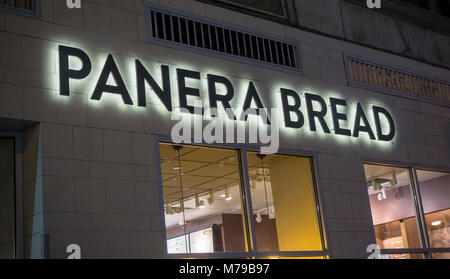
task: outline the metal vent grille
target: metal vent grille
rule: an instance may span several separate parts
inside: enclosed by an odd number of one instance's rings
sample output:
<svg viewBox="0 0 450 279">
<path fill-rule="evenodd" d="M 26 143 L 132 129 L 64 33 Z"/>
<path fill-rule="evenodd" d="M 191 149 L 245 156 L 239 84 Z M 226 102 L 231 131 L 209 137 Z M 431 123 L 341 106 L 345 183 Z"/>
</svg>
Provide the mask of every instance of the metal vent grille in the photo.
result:
<svg viewBox="0 0 450 279">
<path fill-rule="evenodd" d="M 228 56 L 279 67 L 296 70 L 301 70 L 298 48 L 294 43 L 256 34 L 251 32 L 229 27 L 216 23 L 152 6 L 148 6 L 147 10 L 150 21 L 150 28 L 149 32 L 150 40 L 164 42 L 176 45 Z"/>
<path fill-rule="evenodd" d="M 433 103 L 448 106 L 450 105 L 450 82 L 445 80 L 386 65 L 381 65 L 361 58 L 346 56 L 346 64 L 348 81 L 349 85 L 378 91 L 389 94 Z"/>
</svg>

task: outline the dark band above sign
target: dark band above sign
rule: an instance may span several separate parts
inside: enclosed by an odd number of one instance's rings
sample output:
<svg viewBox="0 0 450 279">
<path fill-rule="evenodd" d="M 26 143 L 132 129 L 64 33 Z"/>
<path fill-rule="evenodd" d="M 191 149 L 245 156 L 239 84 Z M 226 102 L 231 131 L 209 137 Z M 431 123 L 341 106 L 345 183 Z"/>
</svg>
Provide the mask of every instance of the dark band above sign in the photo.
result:
<svg viewBox="0 0 450 279">
<path fill-rule="evenodd" d="M 354 108 L 354 119 L 349 119 L 344 111 L 349 110 L 346 100 L 338 98 L 330 98 L 326 100 L 319 95 L 311 93 L 305 93 L 303 97 L 292 89 L 280 88 L 280 95 L 285 127 L 293 129 L 302 129 L 305 125 L 305 119 L 309 124 L 309 130 L 316 133 L 319 126 L 324 133 L 358 138 L 364 132 L 371 140 L 390 141 L 394 138 L 396 130 L 393 118 L 386 108 L 378 106 L 370 106 L 372 123 L 362 105 L 358 102 Z M 83 80 L 91 74 L 92 64 L 89 56 L 82 49 L 64 46 L 59 46 L 60 95 L 70 96 L 70 79 Z M 137 106 L 147 107 L 147 100 L 146 84 L 150 87 L 167 111 L 173 110 L 169 66 L 161 65 L 160 73 L 162 80 L 161 85 L 156 82 L 152 75 L 139 60 L 135 60 L 135 68 L 137 87 Z M 108 55 L 107 59 L 99 76 L 95 78 L 97 82 L 91 96 L 91 100 L 101 100 L 103 94 L 107 93 L 120 95 L 124 104 L 129 105 L 135 105 L 126 84 L 112 55 Z M 207 74 L 209 108 L 219 108 L 219 102 L 224 109 L 232 109 L 231 102 L 235 96 L 234 86 L 229 79 L 223 76 Z M 192 88 L 187 85 L 187 80 L 201 80 L 200 72 L 180 68 L 176 68 L 179 106 L 192 114 L 198 110 L 188 103 L 188 96 L 201 97 L 200 88 Z M 238 120 L 247 120 L 247 111 L 251 108 L 255 109 L 255 114 L 260 115 L 257 111 L 268 109 L 264 105 L 253 81 L 249 81 L 244 101 L 239 110 L 245 112 Z M 70 57 L 75 57 L 79 59 L 82 65 L 79 69 L 70 69 L 69 64 Z M 221 85 L 226 89 L 226 93 L 217 94 L 216 86 Z M 114 79 L 115 85 L 108 84 L 108 79 L 111 75 Z M 327 116 L 332 118 L 332 126 L 325 120 Z M 262 116 L 264 123 L 270 124 L 270 120 Z M 347 128 L 342 123 L 352 121 Z M 230 119 L 236 119 L 233 114 Z"/>
</svg>

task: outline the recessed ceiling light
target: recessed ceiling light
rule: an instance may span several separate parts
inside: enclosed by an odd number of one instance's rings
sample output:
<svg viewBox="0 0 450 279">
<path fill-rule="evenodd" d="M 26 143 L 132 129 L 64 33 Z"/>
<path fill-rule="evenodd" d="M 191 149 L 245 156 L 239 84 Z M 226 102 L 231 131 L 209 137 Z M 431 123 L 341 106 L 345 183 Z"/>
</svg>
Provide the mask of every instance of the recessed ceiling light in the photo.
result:
<svg viewBox="0 0 450 279">
<path fill-rule="evenodd" d="M 438 226 L 443 222 L 439 221 L 435 221 L 431 223 L 433 227 L 434 226 Z"/>
</svg>

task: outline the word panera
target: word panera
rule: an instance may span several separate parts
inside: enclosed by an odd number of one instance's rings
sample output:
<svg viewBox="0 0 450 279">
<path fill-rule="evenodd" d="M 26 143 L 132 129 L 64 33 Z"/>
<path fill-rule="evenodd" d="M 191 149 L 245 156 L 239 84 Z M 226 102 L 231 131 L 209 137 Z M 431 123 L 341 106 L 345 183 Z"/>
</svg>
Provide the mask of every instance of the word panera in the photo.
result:
<svg viewBox="0 0 450 279">
<path fill-rule="evenodd" d="M 366 133 L 371 140 L 390 141 L 394 138 L 396 129 L 392 116 L 385 108 L 378 106 L 371 106 L 373 122 L 369 121 L 368 115 L 361 104 L 357 102 L 355 106 L 347 106 L 347 100 L 332 97 L 327 100 L 316 94 L 306 92 L 301 96 L 294 90 L 281 87 L 278 93 L 284 119 L 284 124 L 286 128 L 298 129 L 303 128 L 307 119 L 310 132 L 317 132 L 319 126 L 324 133 L 355 137 L 359 137 L 361 133 Z M 207 94 L 209 102 L 209 107 L 199 109 L 188 103 L 188 98 L 201 98 L 200 89 L 188 86 L 192 80 L 201 80 L 200 72 L 178 68 L 176 69 L 178 92 L 178 100 L 179 108 L 191 114 L 203 114 L 208 111 L 220 108 L 227 110 L 242 111 L 243 113 L 237 116 L 233 113 L 226 114 L 229 119 L 234 120 L 247 121 L 249 111 L 263 119 L 263 123 L 270 125 L 271 121 L 269 114 L 260 112 L 267 110 L 253 81 L 249 80 L 243 103 L 239 108 L 232 108 L 231 103 L 235 95 L 234 87 L 230 80 L 220 75 L 207 74 Z M 137 89 L 137 106 L 146 107 L 147 85 L 151 88 L 167 111 L 173 111 L 169 65 L 160 65 L 161 86 L 140 61 L 135 59 L 135 69 Z M 92 65 L 89 56 L 81 49 L 60 45 L 59 50 L 60 95 L 69 96 L 70 92 L 70 79 L 83 80 L 91 74 Z M 101 100 L 104 93 L 116 94 L 121 96 L 123 103 L 130 106 L 134 104 L 124 80 L 111 53 L 107 58 L 98 79 L 90 100 Z M 81 67 L 77 69 L 70 69 L 69 64 L 70 57 L 77 57 L 81 62 Z M 354 119 L 348 119 L 346 111 L 354 112 Z M 109 84 L 108 79 L 112 76 L 116 84 Z M 331 115 L 332 127 L 326 120 Z M 219 85 L 222 89 L 219 95 L 217 89 Z M 210 117 L 221 117 L 215 114 Z"/>
</svg>

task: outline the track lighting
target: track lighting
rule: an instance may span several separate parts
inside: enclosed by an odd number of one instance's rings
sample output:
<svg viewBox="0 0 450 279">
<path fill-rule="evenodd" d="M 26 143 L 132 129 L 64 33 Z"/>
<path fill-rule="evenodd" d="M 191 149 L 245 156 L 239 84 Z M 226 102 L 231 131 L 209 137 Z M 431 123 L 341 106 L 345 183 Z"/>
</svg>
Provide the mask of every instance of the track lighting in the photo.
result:
<svg viewBox="0 0 450 279">
<path fill-rule="evenodd" d="M 269 219 L 275 219 L 275 211 L 273 206 L 271 207 L 270 207 L 268 211 L 269 215 Z"/>
<path fill-rule="evenodd" d="M 439 221 L 434 221 L 431 223 L 433 227 L 434 226 L 439 226 L 442 222 L 438 220 Z"/>
<path fill-rule="evenodd" d="M 396 174 L 394 171 L 392 174 L 392 179 L 389 181 L 392 186 L 394 186 L 398 184 L 398 183 L 397 179 Z"/>
<path fill-rule="evenodd" d="M 198 195 L 196 195 L 195 198 L 195 207 L 198 208 L 202 209 L 205 208 L 205 204 L 204 201 L 199 199 Z"/>
<path fill-rule="evenodd" d="M 213 191 L 210 191 L 210 193 L 209 197 L 207 201 L 208 201 L 208 205 L 212 205 L 214 202 L 214 198 Z"/>
<path fill-rule="evenodd" d="M 375 179 L 373 179 L 372 182 L 373 190 L 376 191 L 380 191 L 382 188 L 381 183 L 380 183 Z"/>
<path fill-rule="evenodd" d="M 227 186 L 225 189 L 225 200 L 228 201 L 232 200 L 232 195 Z"/>
<path fill-rule="evenodd" d="M 258 213 L 255 215 L 257 215 L 255 219 L 257 223 L 261 223 L 262 219 L 261 213 L 260 212 L 256 212 Z"/>
</svg>

